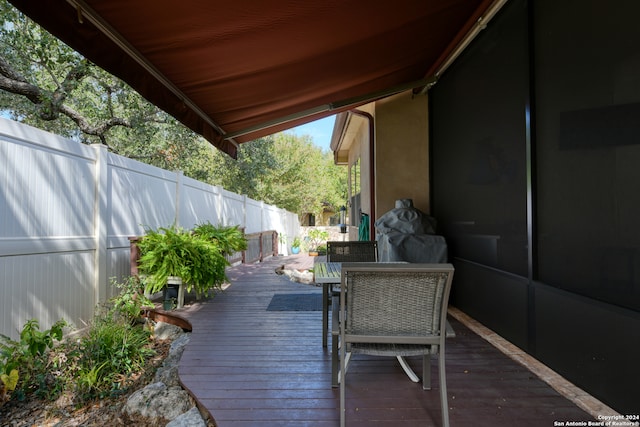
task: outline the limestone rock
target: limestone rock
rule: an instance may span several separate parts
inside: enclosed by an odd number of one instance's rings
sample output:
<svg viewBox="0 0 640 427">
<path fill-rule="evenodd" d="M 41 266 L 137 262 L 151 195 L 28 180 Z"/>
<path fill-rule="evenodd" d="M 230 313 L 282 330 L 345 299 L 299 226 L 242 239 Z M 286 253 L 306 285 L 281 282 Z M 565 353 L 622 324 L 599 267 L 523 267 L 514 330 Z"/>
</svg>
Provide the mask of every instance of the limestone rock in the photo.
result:
<svg viewBox="0 0 640 427">
<path fill-rule="evenodd" d="M 186 344 L 189 342 L 190 334 L 182 334 L 172 342 L 168 355 L 163 362 L 162 366 L 157 369 L 155 376 L 155 382 L 162 382 L 168 386 L 178 386 L 180 385 L 178 373 L 178 367 L 180 359 L 184 351 Z"/>
<path fill-rule="evenodd" d="M 289 270 L 283 270 L 283 274 L 291 280 L 295 282 L 306 284 L 311 284 L 314 280 L 314 276 L 312 272 L 307 271 Z"/>
<path fill-rule="evenodd" d="M 157 339 L 164 340 L 169 339 L 173 340 L 184 334 L 182 328 L 168 323 L 162 322 L 157 322 L 154 329 L 154 334 Z"/>
<path fill-rule="evenodd" d="M 206 427 L 206 424 L 196 406 L 190 410 L 183 414 L 177 417 L 166 425 L 166 427 Z"/>
<path fill-rule="evenodd" d="M 160 419 L 171 420 L 186 412 L 194 405 L 188 393 L 180 387 L 169 387 L 161 382 L 156 382 L 134 393 L 128 400 L 124 410 L 130 415 L 139 415 L 157 421 Z"/>
</svg>

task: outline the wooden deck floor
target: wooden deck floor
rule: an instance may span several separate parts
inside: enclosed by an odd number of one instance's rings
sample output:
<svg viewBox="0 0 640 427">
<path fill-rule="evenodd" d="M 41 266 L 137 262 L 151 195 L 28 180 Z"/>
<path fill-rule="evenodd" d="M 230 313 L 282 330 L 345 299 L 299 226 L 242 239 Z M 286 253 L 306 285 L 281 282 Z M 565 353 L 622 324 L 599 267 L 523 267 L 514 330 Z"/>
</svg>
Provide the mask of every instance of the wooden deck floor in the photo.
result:
<svg viewBox="0 0 640 427">
<path fill-rule="evenodd" d="M 322 288 L 293 282 L 273 272 L 278 265 L 305 262 L 304 258 L 278 257 L 261 264 L 237 266 L 228 270 L 233 285 L 212 300 L 186 307 L 181 313 L 193 324 L 192 338 L 182 357 L 179 370 L 182 383 L 212 416 L 218 426 L 337 426 L 339 418 L 339 390 L 331 387 L 331 349 L 323 349 L 321 343 L 321 311 L 266 311 L 274 293 L 320 293 Z M 523 366 L 509 358 L 455 319 L 450 319 L 458 337 L 448 340 L 446 366 L 451 426 L 553 426 L 555 421 L 586 421 L 594 418 L 565 398 Z M 394 358 L 359 357 L 352 360 L 347 378 L 347 422 L 349 426 L 439 426 L 441 418 L 436 363 L 432 364 L 433 391 L 423 391 L 421 385 L 410 382 Z M 421 376 L 421 360 L 409 359 L 414 370 Z"/>
</svg>

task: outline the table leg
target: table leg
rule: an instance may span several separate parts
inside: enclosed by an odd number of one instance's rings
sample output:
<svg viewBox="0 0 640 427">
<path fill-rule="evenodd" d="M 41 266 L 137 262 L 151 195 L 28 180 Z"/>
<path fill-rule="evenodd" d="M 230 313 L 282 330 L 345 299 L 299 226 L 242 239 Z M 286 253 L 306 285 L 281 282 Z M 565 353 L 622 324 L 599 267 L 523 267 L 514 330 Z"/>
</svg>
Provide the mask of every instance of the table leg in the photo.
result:
<svg viewBox="0 0 640 427">
<path fill-rule="evenodd" d="M 323 319 L 322 332 L 322 344 L 323 348 L 327 347 L 328 323 L 328 300 L 329 284 L 323 282 L 322 287 L 322 297 L 323 311 L 322 315 Z"/>
</svg>

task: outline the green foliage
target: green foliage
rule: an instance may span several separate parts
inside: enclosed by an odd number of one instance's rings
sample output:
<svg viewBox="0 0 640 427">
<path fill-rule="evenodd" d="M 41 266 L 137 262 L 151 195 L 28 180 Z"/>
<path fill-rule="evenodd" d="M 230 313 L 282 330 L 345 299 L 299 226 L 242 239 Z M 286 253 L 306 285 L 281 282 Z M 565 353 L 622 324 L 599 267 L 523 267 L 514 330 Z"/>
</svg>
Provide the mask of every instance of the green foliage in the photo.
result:
<svg viewBox="0 0 640 427">
<path fill-rule="evenodd" d="M 62 341 L 62 333 L 66 323 L 62 320 L 55 323 L 49 330 L 40 331 L 37 320 L 30 320 L 24 326 L 20 335 L 20 341 L 14 341 L 5 336 L 0 336 L 0 404 L 10 398 L 23 399 L 31 393 L 52 399 L 56 398 L 64 391 L 73 392 L 78 402 L 117 394 L 126 389 L 138 373 L 143 372 L 148 360 L 155 352 L 151 347 L 150 332 L 139 325 L 134 325 L 117 310 L 100 310 L 85 333 L 77 340 Z"/>
<path fill-rule="evenodd" d="M 17 385 L 19 377 L 18 369 L 13 369 L 6 373 L 1 373 L 0 376 L 0 404 L 8 399 L 8 395 L 14 391 Z"/>
<path fill-rule="evenodd" d="M 213 288 L 220 288 L 226 280 L 226 268 L 229 264 L 222 254 L 222 250 L 217 240 L 212 240 L 179 228 L 160 228 L 156 230 L 147 230 L 146 234 L 139 240 L 138 245 L 141 254 L 139 264 L 139 270 L 141 274 L 147 275 L 145 279 L 145 291 L 152 294 L 162 291 L 166 285 L 168 276 L 176 276 L 181 277 L 188 291 L 195 287 L 197 293 L 202 294 Z"/>
<path fill-rule="evenodd" d="M 39 324 L 37 320 L 31 318 L 24 326 L 20 334 L 20 341 L 14 341 L 4 335 L 0 335 L 0 373 L 2 380 L 4 393 L 15 391 L 19 396 L 23 396 L 30 391 L 42 389 L 42 380 L 45 376 L 47 364 L 47 351 L 54 346 L 55 342 L 62 339 L 63 329 L 67 324 L 62 320 L 56 322 L 49 330 L 39 331 Z"/>
<path fill-rule="evenodd" d="M 110 300 L 113 306 L 114 314 L 121 316 L 130 322 L 132 322 L 139 318 L 143 307 L 153 307 L 154 303 L 145 296 L 143 286 L 140 282 L 139 278 L 129 276 L 123 282 L 119 282 L 114 279 L 111 280 L 111 284 L 121 290 L 119 295 Z"/>
<path fill-rule="evenodd" d="M 293 240 L 292 247 L 299 247 L 301 246 L 301 242 L 300 237 L 296 236 Z"/>
<path fill-rule="evenodd" d="M 298 214 L 312 213 L 320 217 L 326 205 L 337 207 L 345 204 L 347 196 L 347 175 L 345 169 L 334 164 L 332 154 L 314 146 L 310 137 L 280 133 L 240 145 L 237 162 L 217 152 L 215 159 L 217 172 L 214 183 L 239 194 L 244 194 L 256 200 L 261 200 Z"/>
<path fill-rule="evenodd" d="M 101 394 L 100 392 L 101 386 L 104 381 L 104 377 L 100 374 L 108 364 L 108 362 L 104 362 L 98 366 L 86 367 L 80 368 L 77 373 L 77 380 L 76 384 L 79 394 L 85 398 L 85 399 L 94 394 Z"/>
<path fill-rule="evenodd" d="M 307 235 L 309 239 L 309 251 L 318 251 L 321 243 L 326 242 L 329 238 L 329 233 L 325 230 L 317 228 L 313 228 L 309 230 Z M 326 253 L 326 247 L 325 250 Z"/>
<path fill-rule="evenodd" d="M 73 379 L 79 398 L 88 399 L 116 394 L 127 387 L 131 375 L 143 369 L 147 358 L 155 353 L 149 346 L 150 332 L 143 328 L 134 326 L 123 319 L 114 318 L 111 314 L 106 313 L 97 315 L 87 333 L 80 341 L 72 353 L 74 357 L 71 375 L 66 375 L 67 379 Z"/>
<path fill-rule="evenodd" d="M 196 226 L 193 230 L 193 234 L 202 238 L 215 241 L 220 249 L 223 255 L 230 255 L 236 252 L 247 250 L 247 241 L 243 233 L 238 226 L 217 226 L 207 222 Z"/>
</svg>

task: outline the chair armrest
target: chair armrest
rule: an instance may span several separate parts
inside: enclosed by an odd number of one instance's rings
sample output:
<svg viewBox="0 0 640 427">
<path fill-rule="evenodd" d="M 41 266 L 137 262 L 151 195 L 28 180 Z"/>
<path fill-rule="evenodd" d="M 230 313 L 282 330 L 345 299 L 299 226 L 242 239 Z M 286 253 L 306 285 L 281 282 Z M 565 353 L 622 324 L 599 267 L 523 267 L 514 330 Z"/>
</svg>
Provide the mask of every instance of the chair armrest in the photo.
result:
<svg viewBox="0 0 640 427">
<path fill-rule="evenodd" d="M 456 334 L 453 328 L 448 320 L 447 319 L 446 326 L 446 338 L 452 338 L 456 337 Z"/>
</svg>

